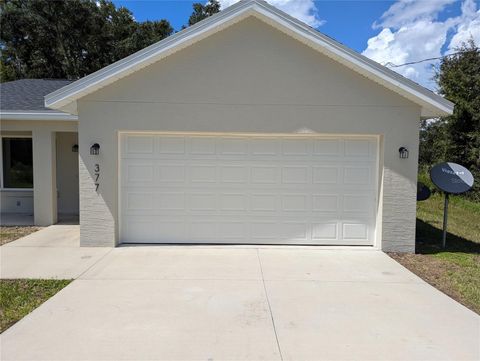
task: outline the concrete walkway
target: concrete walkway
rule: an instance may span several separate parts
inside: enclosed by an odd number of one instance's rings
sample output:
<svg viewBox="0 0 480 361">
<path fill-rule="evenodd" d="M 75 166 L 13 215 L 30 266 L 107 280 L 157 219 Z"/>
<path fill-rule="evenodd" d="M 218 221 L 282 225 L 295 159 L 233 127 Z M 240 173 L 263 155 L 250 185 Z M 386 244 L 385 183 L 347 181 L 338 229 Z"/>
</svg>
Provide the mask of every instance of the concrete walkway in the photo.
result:
<svg viewBox="0 0 480 361">
<path fill-rule="evenodd" d="M 153 246 L 149 247 L 119 247 L 106 254 L 67 287 L 0 336 L 2 360 L 350 360 L 479 360 L 480 317 L 427 284 L 381 252 L 375 251 L 328 250 L 314 247 L 232 247 Z"/>
<path fill-rule="evenodd" d="M 113 249 L 109 248 L 93 248 L 79 247 L 79 225 L 54 225 L 42 229 L 29 235 L 0 247 L 0 278 L 4 279 L 19 278 L 42 278 L 71 279 L 77 278 L 105 255 Z"/>
</svg>

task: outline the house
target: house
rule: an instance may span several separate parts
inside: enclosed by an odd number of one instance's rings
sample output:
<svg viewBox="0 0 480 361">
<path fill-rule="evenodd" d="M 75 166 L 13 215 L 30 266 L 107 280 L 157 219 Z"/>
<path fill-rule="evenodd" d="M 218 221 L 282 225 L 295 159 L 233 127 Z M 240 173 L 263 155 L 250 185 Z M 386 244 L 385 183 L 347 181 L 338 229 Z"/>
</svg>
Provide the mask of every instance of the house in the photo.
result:
<svg viewBox="0 0 480 361">
<path fill-rule="evenodd" d="M 416 185 L 420 119 L 452 114 L 453 103 L 357 53 L 260 0 L 245 0 L 182 31 L 92 74 L 52 92 L 45 97 L 45 106 L 55 111 L 55 119 L 9 119 L 2 128 L 10 134 L 33 136 L 33 197 L 35 222 L 42 224 L 55 222 L 62 196 L 63 167 L 72 165 L 58 160 L 66 154 L 72 156 L 74 137 L 59 147 L 64 132 L 78 131 L 79 190 L 81 246 L 113 246 L 123 243 L 215 243 L 298 244 L 366 246 L 384 250 L 413 252 L 415 245 Z M 61 196 L 55 197 L 57 187 Z"/>
</svg>

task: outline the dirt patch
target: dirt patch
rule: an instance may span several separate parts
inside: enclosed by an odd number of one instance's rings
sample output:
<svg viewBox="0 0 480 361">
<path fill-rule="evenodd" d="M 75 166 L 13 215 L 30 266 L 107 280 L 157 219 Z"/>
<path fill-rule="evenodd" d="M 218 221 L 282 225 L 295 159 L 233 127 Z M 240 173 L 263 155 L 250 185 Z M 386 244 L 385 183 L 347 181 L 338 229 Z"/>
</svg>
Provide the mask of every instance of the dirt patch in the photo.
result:
<svg viewBox="0 0 480 361">
<path fill-rule="evenodd" d="M 453 276 L 457 274 L 462 274 L 464 271 L 461 266 L 445 260 L 436 258 L 432 255 L 418 254 L 394 253 L 388 253 L 388 255 L 431 285 L 475 312 L 480 314 L 480 307 L 476 302 L 472 302 L 459 290 L 458 283 Z"/>
<path fill-rule="evenodd" d="M 20 238 L 37 231 L 43 227 L 29 226 L 2 226 L 0 229 L 0 246 L 13 241 Z"/>
</svg>

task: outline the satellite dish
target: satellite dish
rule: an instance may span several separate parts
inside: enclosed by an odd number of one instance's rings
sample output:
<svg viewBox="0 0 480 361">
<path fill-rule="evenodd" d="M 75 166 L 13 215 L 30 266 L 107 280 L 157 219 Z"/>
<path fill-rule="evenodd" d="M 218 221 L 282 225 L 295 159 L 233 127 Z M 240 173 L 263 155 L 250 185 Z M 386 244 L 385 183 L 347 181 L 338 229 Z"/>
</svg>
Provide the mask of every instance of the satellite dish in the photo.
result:
<svg viewBox="0 0 480 361">
<path fill-rule="evenodd" d="M 454 163 L 446 162 L 435 165 L 430 172 L 431 181 L 440 189 L 445 193 L 444 207 L 443 232 L 442 243 L 444 249 L 446 245 L 447 228 L 448 214 L 449 194 L 460 194 L 468 191 L 473 187 L 474 179 L 470 171 L 461 165 Z"/>
<path fill-rule="evenodd" d="M 430 197 L 431 193 L 430 189 L 423 183 L 422 182 L 418 182 L 417 185 L 417 201 L 422 201 L 426 200 Z"/>
<path fill-rule="evenodd" d="M 462 166 L 455 163 L 446 162 L 435 165 L 431 170 L 430 173 L 431 180 L 438 188 L 447 193 L 454 194 L 458 194 L 466 192 L 472 188 L 474 181 L 473 176 L 469 170 Z"/>
</svg>

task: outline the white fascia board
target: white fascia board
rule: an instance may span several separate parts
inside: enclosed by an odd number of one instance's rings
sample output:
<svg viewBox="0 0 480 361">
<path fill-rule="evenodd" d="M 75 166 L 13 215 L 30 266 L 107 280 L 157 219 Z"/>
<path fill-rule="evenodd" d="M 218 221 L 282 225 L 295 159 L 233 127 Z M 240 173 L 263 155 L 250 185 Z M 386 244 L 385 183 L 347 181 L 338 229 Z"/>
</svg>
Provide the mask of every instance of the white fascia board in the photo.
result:
<svg viewBox="0 0 480 361">
<path fill-rule="evenodd" d="M 0 119 L 5 120 L 28 120 L 51 121 L 78 121 L 78 116 L 60 112 L 53 112 L 44 111 L 46 112 L 24 111 L 0 111 Z"/>
<path fill-rule="evenodd" d="M 103 87 L 121 78 L 176 52 L 251 15 L 255 16 L 282 31 L 357 72 L 416 103 L 421 106 L 421 116 L 426 117 L 448 115 L 453 113 L 454 104 L 440 96 L 412 81 L 331 39 L 292 17 L 261 0 L 241 1 L 222 11 L 184 30 L 77 81 L 45 96 L 45 105 L 50 108 L 76 113 L 76 106 L 71 104 L 78 99 Z"/>
</svg>

